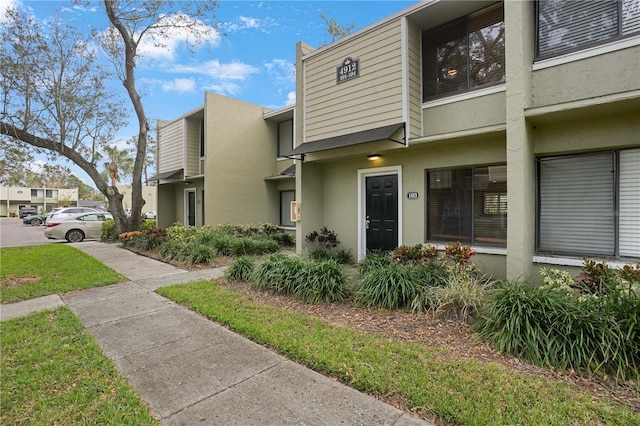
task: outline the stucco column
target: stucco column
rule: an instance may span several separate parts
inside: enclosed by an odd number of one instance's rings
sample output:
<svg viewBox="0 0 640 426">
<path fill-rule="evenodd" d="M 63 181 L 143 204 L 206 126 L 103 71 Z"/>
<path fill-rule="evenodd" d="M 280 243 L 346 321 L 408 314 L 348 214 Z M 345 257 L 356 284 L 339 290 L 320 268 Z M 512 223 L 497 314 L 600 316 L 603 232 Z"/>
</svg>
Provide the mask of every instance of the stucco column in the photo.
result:
<svg viewBox="0 0 640 426">
<path fill-rule="evenodd" d="M 299 255 L 305 250 L 305 236 L 310 232 L 322 226 L 323 216 L 323 200 L 322 167 L 315 163 L 305 163 L 299 159 L 296 164 L 296 200 L 301 204 L 301 219 L 296 225 L 296 251 Z M 294 122 L 294 147 L 300 146 L 305 140 L 305 79 L 305 72 L 304 55 L 312 51 L 312 47 L 299 41 L 296 46 L 296 102 Z"/>
<path fill-rule="evenodd" d="M 533 25 L 534 5 L 533 1 L 508 1 L 504 3 L 506 39 L 505 53 L 506 69 L 506 125 L 508 216 L 507 239 L 507 266 L 506 274 L 508 279 L 526 279 L 534 273 L 532 259 L 534 253 L 535 239 L 535 159 L 531 127 L 525 116 L 525 109 L 531 105 L 531 95 L 532 66 L 534 54 L 534 29 Z"/>
</svg>

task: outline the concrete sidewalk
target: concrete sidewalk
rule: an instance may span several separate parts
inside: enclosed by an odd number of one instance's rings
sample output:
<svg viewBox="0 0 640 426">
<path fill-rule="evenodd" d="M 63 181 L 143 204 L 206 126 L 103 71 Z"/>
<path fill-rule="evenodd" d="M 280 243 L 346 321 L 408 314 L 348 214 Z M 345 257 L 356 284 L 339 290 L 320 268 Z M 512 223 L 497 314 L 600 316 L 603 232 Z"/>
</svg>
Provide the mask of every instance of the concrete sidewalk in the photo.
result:
<svg viewBox="0 0 640 426">
<path fill-rule="evenodd" d="M 210 279 L 222 276 L 222 270 L 185 271 L 167 264 L 134 254 L 115 245 L 96 242 L 83 242 L 73 246 L 91 255 L 127 277 L 130 281 L 119 284 L 25 302 L 3 306 L 0 315 L 3 320 L 36 310 L 52 308 L 65 304 L 77 315 L 102 348 L 151 408 L 155 416 L 165 425 L 286 425 L 293 424 L 318 425 L 429 425 L 424 421 L 295 363 L 153 292 L 157 287 L 201 279 Z"/>
</svg>

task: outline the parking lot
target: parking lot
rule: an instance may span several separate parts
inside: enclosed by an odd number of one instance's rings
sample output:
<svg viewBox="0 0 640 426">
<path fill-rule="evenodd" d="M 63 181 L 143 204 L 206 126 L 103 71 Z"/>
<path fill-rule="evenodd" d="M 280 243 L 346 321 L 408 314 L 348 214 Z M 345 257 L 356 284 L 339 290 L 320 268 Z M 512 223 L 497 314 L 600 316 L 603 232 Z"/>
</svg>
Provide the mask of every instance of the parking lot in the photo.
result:
<svg viewBox="0 0 640 426">
<path fill-rule="evenodd" d="M 0 218 L 0 247 L 11 247 L 59 243 L 65 243 L 65 241 L 53 240 L 47 239 L 44 235 L 45 226 L 38 226 L 22 225 L 22 219 L 16 218 Z"/>
</svg>

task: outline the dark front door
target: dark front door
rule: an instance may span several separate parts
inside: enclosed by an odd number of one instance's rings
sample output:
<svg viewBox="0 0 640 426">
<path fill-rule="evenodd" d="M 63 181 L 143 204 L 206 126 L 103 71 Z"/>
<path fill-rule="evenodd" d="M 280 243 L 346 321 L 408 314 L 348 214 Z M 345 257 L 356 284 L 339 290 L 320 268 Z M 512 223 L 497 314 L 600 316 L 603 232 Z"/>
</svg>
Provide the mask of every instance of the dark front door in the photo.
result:
<svg viewBox="0 0 640 426">
<path fill-rule="evenodd" d="M 391 250 L 397 247 L 398 241 L 398 179 L 397 175 L 384 175 L 384 176 L 366 177 L 366 216 L 365 220 L 366 236 L 366 247 L 368 251 Z"/>
<path fill-rule="evenodd" d="M 195 203 L 196 193 L 195 191 L 188 191 L 187 194 L 188 199 L 187 200 L 187 224 L 190 226 L 196 226 L 196 207 Z"/>
</svg>

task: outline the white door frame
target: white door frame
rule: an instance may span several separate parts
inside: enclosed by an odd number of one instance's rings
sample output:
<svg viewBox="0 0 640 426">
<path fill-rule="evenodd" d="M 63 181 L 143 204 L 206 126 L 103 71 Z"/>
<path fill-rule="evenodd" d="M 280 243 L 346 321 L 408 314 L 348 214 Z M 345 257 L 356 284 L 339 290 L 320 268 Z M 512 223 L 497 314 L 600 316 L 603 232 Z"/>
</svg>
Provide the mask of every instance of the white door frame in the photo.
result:
<svg viewBox="0 0 640 426">
<path fill-rule="evenodd" d="M 189 208 L 188 197 L 188 193 L 194 193 L 194 205 L 195 225 L 196 227 L 198 222 L 197 217 L 197 191 L 195 187 L 190 188 L 184 188 L 184 215 L 183 222 L 185 226 L 189 226 L 188 219 Z"/>
<path fill-rule="evenodd" d="M 366 255 L 366 234 L 365 225 L 366 203 L 366 178 L 370 177 L 386 175 L 397 175 L 398 185 L 398 246 L 402 245 L 403 225 L 402 204 L 402 165 L 363 169 L 358 170 L 358 233 L 357 261 L 362 260 Z"/>
</svg>

